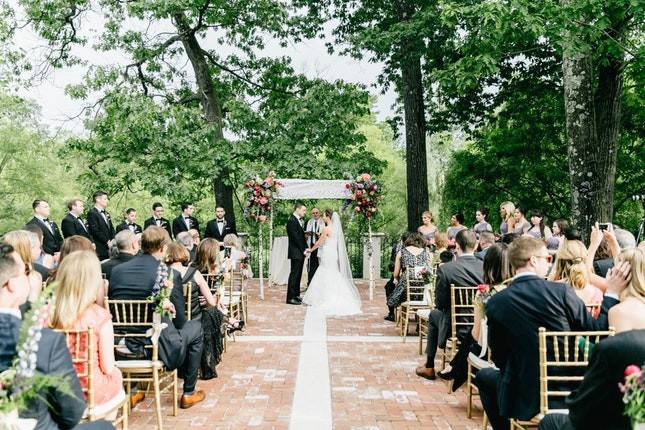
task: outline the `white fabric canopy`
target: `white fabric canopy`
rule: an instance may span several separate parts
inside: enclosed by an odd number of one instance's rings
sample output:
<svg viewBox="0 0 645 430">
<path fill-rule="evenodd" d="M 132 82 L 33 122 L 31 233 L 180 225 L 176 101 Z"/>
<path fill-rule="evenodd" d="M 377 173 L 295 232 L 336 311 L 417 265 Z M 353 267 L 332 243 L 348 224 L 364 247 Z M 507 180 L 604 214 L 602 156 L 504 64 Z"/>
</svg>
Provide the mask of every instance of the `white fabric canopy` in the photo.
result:
<svg viewBox="0 0 645 430">
<path fill-rule="evenodd" d="M 350 192 L 346 187 L 350 180 L 315 180 L 293 179 L 278 179 L 284 185 L 278 188 L 275 198 L 282 200 L 315 199 L 346 199 L 350 197 Z"/>
</svg>

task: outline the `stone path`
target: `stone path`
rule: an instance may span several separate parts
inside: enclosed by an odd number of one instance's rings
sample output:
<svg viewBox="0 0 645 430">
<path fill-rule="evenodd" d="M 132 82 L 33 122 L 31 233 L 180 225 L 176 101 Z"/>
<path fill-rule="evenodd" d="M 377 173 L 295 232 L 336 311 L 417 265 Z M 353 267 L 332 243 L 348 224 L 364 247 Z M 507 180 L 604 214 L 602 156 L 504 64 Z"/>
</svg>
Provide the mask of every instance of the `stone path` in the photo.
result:
<svg viewBox="0 0 645 430">
<path fill-rule="evenodd" d="M 230 343 L 218 369 L 219 378 L 198 382 L 198 388 L 206 390 L 207 398 L 205 402 L 187 410 L 180 410 L 177 418 L 170 415 L 171 398 L 166 396 L 162 399 L 164 428 L 173 430 L 192 429 L 278 429 L 305 430 L 344 429 L 367 430 L 406 429 L 481 430 L 481 407 L 476 399 L 473 419 L 466 419 L 465 392 L 463 388 L 455 394 L 447 394 L 447 384 L 442 381 L 427 381 L 416 376 L 413 369 L 424 360 L 418 353 L 418 338 L 412 335 L 404 345 L 393 324 L 382 320 L 386 311 L 382 283 L 377 286 L 373 303 L 368 300 L 367 283 L 358 281 L 357 285 L 363 299 L 363 314 L 359 316 L 327 319 L 306 306 L 289 306 L 284 304 L 286 287 L 273 287 L 265 291 L 266 299 L 259 301 L 257 281 L 250 286 L 248 330 Z M 132 411 L 130 429 L 152 430 L 156 428 L 152 399 L 150 395 Z"/>
</svg>

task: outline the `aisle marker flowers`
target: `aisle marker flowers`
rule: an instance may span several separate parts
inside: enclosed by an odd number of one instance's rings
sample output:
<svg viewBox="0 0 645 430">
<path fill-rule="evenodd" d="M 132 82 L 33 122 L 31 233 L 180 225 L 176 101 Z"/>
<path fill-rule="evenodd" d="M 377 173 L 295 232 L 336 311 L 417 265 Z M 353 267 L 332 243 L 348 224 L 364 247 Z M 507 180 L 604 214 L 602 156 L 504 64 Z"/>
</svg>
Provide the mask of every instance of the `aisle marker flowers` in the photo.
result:
<svg viewBox="0 0 645 430">
<path fill-rule="evenodd" d="M 634 427 L 645 422 L 645 364 L 642 368 L 632 364 L 626 367 L 624 374 L 624 384 L 619 384 L 619 388 L 623 395 L 623 402 L 625 406 L 624 414 L 630 418 Z"/>
<path fill-rule="evenodd" d="M 255 175 L 255 178 L 245 182 L 244 186 L 245 192 L 247 196 L 244 210 L 244 214 L 246 218 L 255 220 L 262 223 L 266 221 L 272 210 L 273 200 L 278 188 L 283 186 L 282 182 L 277 181 L 275 172 L 271 171 L 263 180 L 259 175 Z"/>
<path fill-rule="evenodd" d="M 351 182 L 346 184 L 346 188 L 351 192 L 350 196 L 344 204 L 344 208 L 351 207 L 353 212 L 363 215 L 367 220 L 371 220 L 375 216 L 378 211 L 378 205 L 384 198 L 381 186 L 367 173 L 363 173 Z"/>
</svg>

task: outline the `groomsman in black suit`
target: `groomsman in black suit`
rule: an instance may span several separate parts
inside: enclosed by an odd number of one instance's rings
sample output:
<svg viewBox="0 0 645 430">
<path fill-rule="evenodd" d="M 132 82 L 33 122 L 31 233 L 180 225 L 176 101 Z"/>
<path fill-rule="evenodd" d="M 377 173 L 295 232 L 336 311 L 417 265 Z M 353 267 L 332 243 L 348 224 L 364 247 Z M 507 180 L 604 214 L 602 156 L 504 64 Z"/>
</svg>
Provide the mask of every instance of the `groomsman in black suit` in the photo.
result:
<svg viewBox="0 0 645 430">
<path fill-rule="evenodd" d="M 130 230 L 133 234 L 139 234 L 143 231 L 140 225 L 136 224 L 136 210 L 133 208 L 128 208 L 126 211 L 126 216 L 123 222 L 116 226 L 116 233 L 126 229 Z"/>
<path fill-rule="evenodd" d="M 35 199 L 32 205 L 34 216 L 27 224 L 34 225 L 40 228 L 43 234 L 43 249 L 45 253 L 52 255 L 60 251 L 63 241 L 63 239 L 56 223 L 49 219 L 50 213 L 50 207 L 47 201 L 38 199 Z"/>
<path fill-rule="evenodd" d="M 237 231 L 236 229 L 235 222 L 231 220 L 227 220 L 225 217 L 225 211 L 223 207 L 216 207 L 216 218 L 208 222 L 205 233 L 205 238 L 213 238 L 220 242 L 222 242 L 225 236 L 229 234 L 237 235 Z"/>
<path fill-rule="evenodd" d="M 93 194 L 94 207 L 89 210 L 87 219 L 89 227 L 89 231 L 96 245 L 96 253 L 100 260 L 104 260 L 109 258 L 109 250 L 113 243 L 115 232 L 110 215 L 106 210 L 108 203 L 108 196 L 106 192 L 98 191 Z"/>
<path fill-rule="evenodd" d="M 93 240 L 89 232 L 89 228 L 85 220 L 83 220 L 81 216 L 84 211 L 84 204 L 82 200 L 78 199 L 73 199 L 68 202 L 67 206 L 69 211 L 67 215 L 63 219 L 61 223 L 63 237 L 67 238 L 74 235 L 80 235 L 92 241 Z"/>
<path fill-rule="evenodd" d="M 163 217 L 164 209 L 162 203 L 156 202 L 152 206 L 153 215 L 144 222 L 144 230 L 150 226 L 155 226 L 163 228 L 167 231 L 171 239 L 173 236 L 170 223 L 167 219 Z"/>
<path fill-rule="evenodd" d="M 291 269 L 289 274 L 286 304 L 299 305 L 303 303 L 300 297 L 300 285 L 305 259 L 309 252 L 302 223 L 306 212 L 306 207 L 301 203 L 296 203 L 293 214 L 288 221 L 286 227 L 288 238 L 288 257 Z"/>
<path fill-rule="evenodd" d="M 189 231 L 191 229 L 196 229 L 199 233 L 199 224 L 196 218 L 193 217 L 194 207 L 191 203 L 183 203 L 181 206 L 182 213 L 178 217 L 173 220 L 172 230 L 175 236 L 181 232 L 185 231 Z"/>
</svg>

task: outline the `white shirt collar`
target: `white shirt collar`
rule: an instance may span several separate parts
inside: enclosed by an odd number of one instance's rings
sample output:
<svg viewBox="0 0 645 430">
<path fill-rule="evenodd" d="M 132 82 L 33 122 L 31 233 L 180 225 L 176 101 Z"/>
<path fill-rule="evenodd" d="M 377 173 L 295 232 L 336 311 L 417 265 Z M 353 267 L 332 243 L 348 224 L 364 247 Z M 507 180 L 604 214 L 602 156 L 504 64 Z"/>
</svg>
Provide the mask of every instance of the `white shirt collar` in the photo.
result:
<svg viewBox="0 0 645 430">
<path fill-rule="evenodd" d="M 18 318 L 18 319 L 22 319 L 22 315 L 19 309 L 9 308 L 4 308 L 0 307 L 0 314 L 7 314 L 12 315 Z"/>
<path fill-rule="evenodd" d="M 511 279 L 514 281 L 522 277 L 531 276 L 538 276 L 533 272 L 522 272 L 517 274 Z"/>
</svg>

